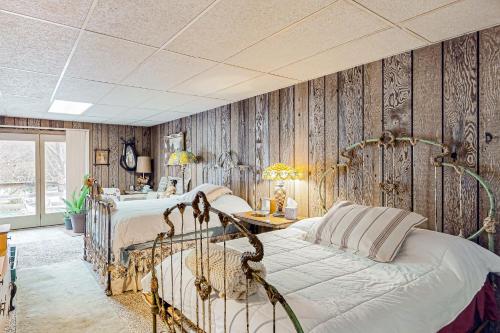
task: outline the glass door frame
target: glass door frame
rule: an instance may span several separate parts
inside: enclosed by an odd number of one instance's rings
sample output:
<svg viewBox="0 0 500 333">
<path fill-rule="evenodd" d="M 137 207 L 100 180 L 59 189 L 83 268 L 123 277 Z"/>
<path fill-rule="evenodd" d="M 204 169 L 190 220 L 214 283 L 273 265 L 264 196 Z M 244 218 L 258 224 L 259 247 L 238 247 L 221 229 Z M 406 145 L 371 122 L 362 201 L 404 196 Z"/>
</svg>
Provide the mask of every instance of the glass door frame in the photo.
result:
<svg viewBox="0 0 500 333">
<path fill-rule="evenodd" d="M 0 224 L 10 224 L 12 229 L 16 229 L 34 227 L 40 226 L 40 211 L 41 207 L 39 198 L 41 197 L 40 176 L 40 162 L 39 164 L 40 157 L 39 140 L 40 136 L 38 134 L 24 133 L 0 133 L 0 141 L 26 141 L 35 143 L 35 198 L 36 206 L 35 214 L 31 215 L 9 217 L 0 219 Z"/>
<path fill-rule="evenodd" d="M 45 142 L 66 142 L 66 138 L 65 134 L 40 134 L 39 145 L 39 164 L 40 172 L 39 170 L 40 179 L 39 177 L 40 185 L 40 212 L 40 225 L 45 226 L 54 225 L 63 223 L 63 212 L 57 213 L 46 213 L 45 209 L 46 209 L 45 201 L 46 197 L 45 188 L 46 190 L 45 167 Z"/>
</svg>

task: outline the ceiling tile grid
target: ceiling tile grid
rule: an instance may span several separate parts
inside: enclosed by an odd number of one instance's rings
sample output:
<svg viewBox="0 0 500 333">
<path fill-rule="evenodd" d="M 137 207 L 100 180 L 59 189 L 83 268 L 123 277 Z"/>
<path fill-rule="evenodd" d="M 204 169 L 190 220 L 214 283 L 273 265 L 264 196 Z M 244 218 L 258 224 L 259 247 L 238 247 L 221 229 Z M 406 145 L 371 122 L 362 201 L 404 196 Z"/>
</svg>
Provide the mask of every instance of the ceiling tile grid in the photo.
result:
<svg viewBox="0 0 500 333">
<path fill-rule="evenodd" d="M 2 0 L 0 6 L 0 113 L 4 115 L 150 126 L 292 85 L 298 82 L 318 77 L 467 33 L 500 24 L 500 2 L 496 0 L 267 0 L 145 0 L 140 2 L 116 0 Z M 95 104 L 81 115 L 48 114 L 51 96 L 57 99 Z"/>
</svg>

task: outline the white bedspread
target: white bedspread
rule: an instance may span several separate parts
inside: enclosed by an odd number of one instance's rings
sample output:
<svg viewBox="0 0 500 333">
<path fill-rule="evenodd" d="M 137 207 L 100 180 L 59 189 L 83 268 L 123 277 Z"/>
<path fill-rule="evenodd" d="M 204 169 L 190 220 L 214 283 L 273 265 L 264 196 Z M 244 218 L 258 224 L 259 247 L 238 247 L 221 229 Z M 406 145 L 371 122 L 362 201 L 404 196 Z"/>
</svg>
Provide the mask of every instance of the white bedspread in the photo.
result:
<svg viewBox="0 0 500 333">
<path fill-rule="evenodd" d="M 393 263 L 379 263 L 330 247 L 310 243 L 304 240 L 305 232 L 315 219 L 302 221 L 287 229 L 258 235 L 264 244 L 265 256 L 263 260 L 267 270 L 267 280 L 282 293 L 297 315 L 305 332 L 365 333 L 412 332 L 435 332 L 450 323 L 470 302 L 483 285 L 489 272 L 500 272 L 500 257 L 469 241 L 445 234 L 424 230 L 416 230 L 411 233 Z M 258 294 L 250 297 L 250 332 L 272 332 L 272 308 L 262 289 Z M 228 332 L 246 332 L 245 302 L 228 301 Z M 193 283 L 193 276 L 184 265 L 183 274 L 183 312 L 194 320 L 196 292 Z M 223 300 L 216 298 L 212 304 L 214 332 L 223 332 Z M 295 332 L 281 307 L 277 305 L 278 332 Z M 170 258 L 163 262 L 165 299 L 171 303 L 170 272 Z M 230 247 L 243 251 L 252 249 L 245 238 L 227 242 Z M 179 307 L 179 268 L 174 271 L 174 305 Z M 141 281 L 145 291 L 149 291 L 151 274 L 149 274 Z M 174 254 L 174 267 L 179 267 L 180 254 Z"/>
<path fill-rule="evenodd" d="M 154 240 L 159 233 L 167 231 L 167 226 L 163 218 L 163 214 L 166 209 L 174 206 L 183 200 L 182 196 L 172 199 L 142 200 L 119 202 L 117 204 L 116 210 L 112 212 L 111 218 L 112 230 L 112 250 L 115 262 L 119 260 L 121 250 L 131 245 L 138 244 Z M 230 214 L 238 212 L 248 211 L 252 208 L 242 199 L 233 195 L 227 194 L 218 198 L 211 203 L 213 207 Z M 192 207 L 187 207 L 184 216 L 184 233 L 193 232 L 195 227 L 193 219 Z M 178 210 L 174 210 L 170 216 L 175 228 L 175 235 L 180 234 L 182 222 L 181 215 Z M 217 216 L 211 212 L 209 227 L 220 226 Z"/>
</svg>

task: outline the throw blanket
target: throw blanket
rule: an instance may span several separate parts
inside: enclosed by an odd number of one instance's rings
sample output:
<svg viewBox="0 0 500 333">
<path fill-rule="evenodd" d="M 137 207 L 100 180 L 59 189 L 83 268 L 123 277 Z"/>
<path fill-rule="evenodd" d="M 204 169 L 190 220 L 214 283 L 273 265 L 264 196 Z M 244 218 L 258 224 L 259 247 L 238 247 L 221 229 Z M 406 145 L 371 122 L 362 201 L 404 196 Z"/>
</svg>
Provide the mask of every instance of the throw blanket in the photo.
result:
<svg viewBox="0 0 500 333">
<path fill-rule="evenodd" d="M 232 192 L 229 188 L 222 186 L 206 183 L 198 186 L 181 196 L 179 200 L 183 202 L 192 202 L 194 199 L 197 193 L 201 191 L 205 193 L 207 199 L 210 203 L 214 201 L 220 197 L 220 196 L 228 194 L 232 194 Z"/>
<path fill-rule="evenodd" d="M 226 248 L 226 292 L 225 294 L 227 299 L 245 299 L 246 295 L 246 277 L 241 267 L 241 263 L 240 259 L 242 253 L 234 249 Z M 224 297 L 224 247 L 219 245 L 214 244 L 210 246 L 209 256 L 204 251 L 203 262 L 203 270 L 207 273 L 208 265 L 208 259 L 210 262 L 210 267 L 209 280 L 211 285 L 219 294 L 220 299 Z M 196 251 L 192 250 L 186 259 L 186 265 L 194 276 L 196 276 Z M 265 278 L 266 272 L 264 265 L 260 263 L 249 262 L 250 267 L 258 272 L 261 277 Z M 253 280 L 249 280 L 248 293 L 249 296 L 256 293 L 258 289 L 258 284 Z M 201 256 L 198 252 L 198 272 L 201 272 Z"/>
</svg>

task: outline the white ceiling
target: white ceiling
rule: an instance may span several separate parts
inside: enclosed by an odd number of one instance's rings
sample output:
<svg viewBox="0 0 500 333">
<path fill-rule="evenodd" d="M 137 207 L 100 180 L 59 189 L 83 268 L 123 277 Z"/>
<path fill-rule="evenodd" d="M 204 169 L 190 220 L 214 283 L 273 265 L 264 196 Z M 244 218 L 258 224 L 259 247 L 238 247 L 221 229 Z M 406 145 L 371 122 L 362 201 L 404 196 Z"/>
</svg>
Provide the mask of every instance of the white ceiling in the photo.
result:
<svg viewBox="0 0 500 333">
<path fill-rule="evenodd" d="M 150 126 L 202 111 L 409 50 L 464 34 L 500 24 L 500 0 L 182 0 L 152 0 L 134 1 L 112 0 L 1 0 L 0 8 L 0 115 Z M 82 115 L 55 115 L 47 112 L 53 98 L 95 104 Z"/>
</svg>

